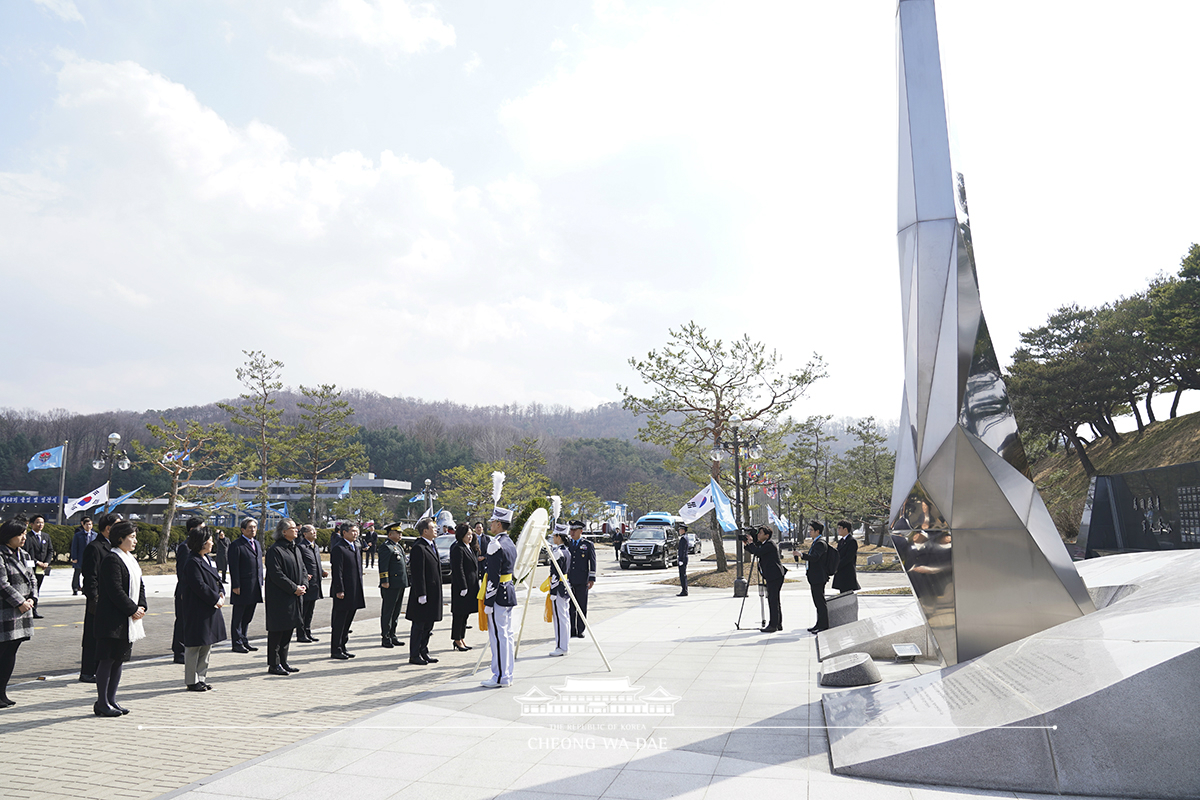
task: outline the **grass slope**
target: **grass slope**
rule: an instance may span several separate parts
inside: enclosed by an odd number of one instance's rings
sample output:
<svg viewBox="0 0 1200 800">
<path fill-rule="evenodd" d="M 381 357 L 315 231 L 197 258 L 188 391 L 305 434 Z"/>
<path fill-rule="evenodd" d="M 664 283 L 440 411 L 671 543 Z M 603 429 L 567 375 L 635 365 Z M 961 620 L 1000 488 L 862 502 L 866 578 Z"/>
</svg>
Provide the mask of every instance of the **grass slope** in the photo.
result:
<svg viewBox="0 0 1200 800">
<path fill-rule="evenodd" d="M 1125 434 L 1120 445 L 1115 446 L 1106 438 L 1090 446 L 1086 452 L 1100 474 L 1113 474 L 1148 469 L 1200 460 L 1200 412 L 1169 420 L 1157 421 L 1140 434 L 1136 432 Z M 1043 458 L 1032 466 L 1034 479 L 1063 539 L 1073 540 L 1077 534 L 1090 481 L 1075 454 L 1061 451 Z"/>
</svg>

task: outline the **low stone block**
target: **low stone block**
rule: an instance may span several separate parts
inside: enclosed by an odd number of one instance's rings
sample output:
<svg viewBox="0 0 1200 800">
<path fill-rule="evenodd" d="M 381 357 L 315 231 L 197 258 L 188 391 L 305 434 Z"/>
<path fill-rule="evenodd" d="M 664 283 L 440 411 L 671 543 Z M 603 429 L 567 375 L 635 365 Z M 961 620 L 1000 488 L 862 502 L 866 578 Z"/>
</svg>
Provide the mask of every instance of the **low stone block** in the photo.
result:
<svg viewBox="0 0 1200 800">
<path fill-rule="evenodd" d="M 827 604 L 829 619 L 830 628 L 838 627 L 858 620 L 858 596 L 853 592 L 844 592 L 827 599 Z"/>
<path fill-rule="evenodd" d="M 875 553 L 867 556 L 866 563 L 868 565 L 883 565 L 883 553 Z"/>
<path fill-rule="evenodd" d="M 821 685 L 846 687 L 863 686 L 881 682 L 881 674 L 869 655 L 865 653 L 852 653 L 846 655 L 830 658 L 823 662 L 819 681 Z"/>
</svg>

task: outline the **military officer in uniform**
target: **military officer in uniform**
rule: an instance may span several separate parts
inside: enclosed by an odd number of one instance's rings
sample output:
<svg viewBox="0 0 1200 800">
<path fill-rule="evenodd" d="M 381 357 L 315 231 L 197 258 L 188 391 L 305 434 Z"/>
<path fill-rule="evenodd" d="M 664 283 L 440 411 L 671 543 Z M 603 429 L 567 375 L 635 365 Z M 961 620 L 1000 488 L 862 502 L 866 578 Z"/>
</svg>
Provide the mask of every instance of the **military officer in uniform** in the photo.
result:
<svg viewBox="0 0 1200 800">
<path fill-rule="evenodd" d="M 577 520 L 569 522 L 570 534 L 568 545 L 570 553 L 570 569 L 568 573 L 568 580 L 578 608 L 573 604 L 570 609 L 571 637 L 576 638 L 583 638 L 585 629 L 584 616 L 586 616 L 588 591 L 593 587 L 596 578 L 597 560 L 595 548 L 592 542 L 582 537 L 583 523 Z"/>
<path fill-rule="evenodd" d="M 568 653 L 570 633 L 569 611 L 571 602 L 565 583 L 560 577 L 560 572 L 564 577 L 570 573 L 571 554 L 567 546 L 567 526 L 555 526 L 550 556 L 557 565 L 558 570 L 551 563 L 550 582 L 550 595 L 552 600 L 553 624 L 556 648 L 550 652 L 550 656 L 564 656 Z"/>
<path fill-rule="evenodd" d="M 386 539 L 377 543 L 380 590 L 382 605 L 380 621 L 381 629 L 381 646 L 388 648 L 405 645 L 403 641 L 398 639 L 395 631 L 402 607 L 404 591 L 409 586 L 407 563 L 401 543 L 401 532 L 398 527 L 387 530 Z"/>
<path fill-rule="evenodd" d="M 512 511 L 496 507 L 489 521 L 491 537 L 487 549 L 485 582 L 482 586 L 491 654 L 491 678 L 480 683 L 485 688 L 503 687 L 512 685 L 515 641 L 512 625 L 512 610 L 518 604 L 512 575 L 517 555 L 516 547 L 508 533 L 512 520 Z"/>
</svg>

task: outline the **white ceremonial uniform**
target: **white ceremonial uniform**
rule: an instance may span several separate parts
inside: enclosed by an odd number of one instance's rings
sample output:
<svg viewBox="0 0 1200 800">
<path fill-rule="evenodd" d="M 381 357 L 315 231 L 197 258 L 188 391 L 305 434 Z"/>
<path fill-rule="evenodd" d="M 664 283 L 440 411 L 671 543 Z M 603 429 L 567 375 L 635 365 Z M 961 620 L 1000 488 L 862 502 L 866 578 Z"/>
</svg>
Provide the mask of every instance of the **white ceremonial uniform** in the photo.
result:
<svg viewBox="0 0 1200 800">
<path fill-rule="evenodd" d="M 513 681 L 515 634 L 512 624 L 512 612 L 517 603 L 516 593 L 511 574 L 516 564 L 516 546 L 508 535 L 498 535 L 489 545 L 489 552 L 486 559 L 486 573 L 484 587 L 484 600 L 488 623 L 489 644 L 491 652 L 491 680 L 482 684 L 489 687 L 510 686 Z"/>
<path fill-rule="evenodd" d="M 568 652 L 570 637 L 570 622 L 569 618 L 570 600 L 565 583 L 559 579 L 559 572 L 552 567 L 550 577 L 550 594 L 552 598 L 553 620 L 556 648 L 550 655 L 564 655 Z M 565 546 L 552 547 L 551 556 L 555 559 L 564 576 L 568 573 L 570 562 L 570 550 Z"/>
</svg>

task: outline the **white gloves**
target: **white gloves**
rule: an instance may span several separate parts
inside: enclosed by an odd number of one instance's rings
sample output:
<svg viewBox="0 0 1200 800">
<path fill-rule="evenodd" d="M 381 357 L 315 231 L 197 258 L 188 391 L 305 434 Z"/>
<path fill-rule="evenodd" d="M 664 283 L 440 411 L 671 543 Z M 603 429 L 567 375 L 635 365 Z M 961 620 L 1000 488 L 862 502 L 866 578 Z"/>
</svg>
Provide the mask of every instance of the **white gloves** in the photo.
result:
<svg viewBox="0 0 1200 800">
<path fill-rule="evenodd" d="M 487 553 L 490 555 L 495 553 L 500 549 L 499 538 L 494 536 L 488 544 Z"/>
<path fill-rule="evenodd" d="M 418 603 L 422 605 L 426 604 L 427 599 L 425 595 L 418 597 Z"/>
<path fill-rule="evenodd" d="M 464 589 L 460 591 L 460 596 L 461 596 L 465 597 L 467 594 L 467 589 Z"/>
</svg>

